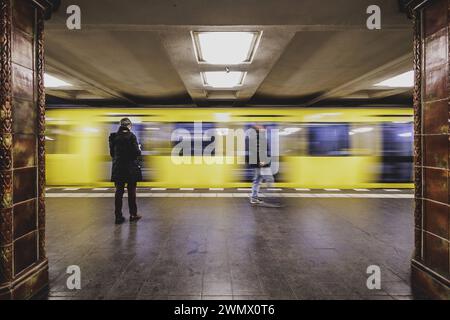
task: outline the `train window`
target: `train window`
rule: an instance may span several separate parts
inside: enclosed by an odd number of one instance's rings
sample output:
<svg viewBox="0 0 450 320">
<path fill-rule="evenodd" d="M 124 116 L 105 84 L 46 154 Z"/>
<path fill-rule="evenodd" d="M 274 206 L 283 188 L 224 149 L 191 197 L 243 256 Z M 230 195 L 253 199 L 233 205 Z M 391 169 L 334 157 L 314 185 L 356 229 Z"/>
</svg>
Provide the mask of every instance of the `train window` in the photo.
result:
<svg viewBox="0 0 450 320">
<path fill-rule="evenodd" d="M 349 134 L 351 142 L 351 149 L 352 155 L 361 156 L 366 156 L 377 155 L 381 149 L 380 130 L 378 124 L 370 123 L 359 123 L 355 124 L 352 124 L 350 128 Z"/>
<path fill-rule="evenodd" d="M 383 141 L 382 158 L 382 182 L 408 182 L 412 181 L 413 167 L 413 123 L 386 123 L 382 125 L 382 137 Z"/>
<path fill-rule="evenodd" d="M 279 141 L 280 155 L 285 156 L 292 156 L 305 155 L 307 152 L 308 144 L 308 140 L 307 131 L 305 127 L 299 124 L 293 124 L 283 124 L 278 127 L 279 131 Z"/>
<path fill-rule="evenodd" d="M 75 127 L 70 125 L 47 125 L 46 134 L 46 153 L 51 154 L 66 154 L 77 153 L 77 150 L 74 150 L 73 138 Z"/>
<path fill-rule="evenodd" d="M 325 124 L 310 124 L 308 129 L 309 145 L 309 154 L 313 156 L 349 156 L 349 124 L 339 124 L 327 123 Z"/>
<path fill-rule="evenodd" d="M 142 127 L 142 131 L 141 136 L 139 141 L 142 146 L 142 155 L 170 155 L 171 149 L 170 139 L 172 130 L 171 124 L 162 123 L 158 123 L 145 123 Z"/>
<path fill-rule="evenodd" d="M 206 147 L 213 143 L 215 144 L 215 135 L 207 136 L 208 132 L 206 131 L 213 132 L 209 129 L 214 129 L 214 124 L 205 122 L 199 123 L 190 123 L 179 122 L 174 124 L 174 129 L 180 132 L 184 132 L 188 133 L 188 139 L 190 139 L 190 154 L 183 153 L 187 150 L 182 149 L 180 155 L 181 156 L 186 156 L 203 155 Z M 179 135 L 177 140 L 172 141 L 172 147 L 176 146 L 182 139 Z M 215 155 L 216 151 L 214 148 L 212 152 L 208 152 L 208 154 Z"/>
</svg>

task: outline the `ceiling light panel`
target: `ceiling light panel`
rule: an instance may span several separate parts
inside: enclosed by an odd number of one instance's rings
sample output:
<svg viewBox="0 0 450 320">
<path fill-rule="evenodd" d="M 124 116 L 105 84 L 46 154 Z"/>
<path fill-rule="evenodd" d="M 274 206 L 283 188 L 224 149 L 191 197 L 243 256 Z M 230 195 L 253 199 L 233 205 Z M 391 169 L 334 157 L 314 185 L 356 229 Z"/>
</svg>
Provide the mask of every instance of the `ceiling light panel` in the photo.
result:
<svg viewBox="0 0 450 320">
<path fill-rule="evenodd" d="M 246 63 L 251 63 L 256 51 L 261 33 L 259 32 L 193 32 L 192 34 L 198 63 L 202 63 L 222 65 L 232 65 Z"/>
<path fill-rule="evenodd" d="M 60 79 L 45 73 L 44 76 L 44 86 L 47 88 L 56 88 L 72 86 L 71 84 L 64 81 Z"/>
<path fill-rule="evenodd" d="M 245 72 L 237 71 L 232 71 L 228 72 L 224 71 L 212 71 L 210 72 L 202 72 L 201 74 L 203 81 L 204 86 L 208 87 L 225 89 L 237 87 L 242 85 L 245 76 Z"/>
<path fill-rule="evenodd" d="M 413 71 L 409 71 L 393 77 L 383 81 L 375 84 L 375 86 L 381 87 L 398 88 L 404 88 L 413 87 L 414 85 L 414 73 Z"/>
</svg>

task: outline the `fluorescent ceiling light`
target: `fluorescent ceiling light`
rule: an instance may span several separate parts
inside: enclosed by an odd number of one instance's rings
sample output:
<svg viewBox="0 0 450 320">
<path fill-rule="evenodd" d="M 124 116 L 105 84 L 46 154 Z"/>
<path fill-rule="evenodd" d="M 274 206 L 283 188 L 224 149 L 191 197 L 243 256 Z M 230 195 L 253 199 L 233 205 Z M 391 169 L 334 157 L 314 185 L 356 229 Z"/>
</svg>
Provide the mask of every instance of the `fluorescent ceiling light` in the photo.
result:
<svg viewBox="0 0 450 320">
<path fill-rule="evenodd" d="M 230 120 L 230 114 L 228 113 L 215 113 L 214 115 L 216 120 L 220 122 L 226 122 Z"/>
<path fill-rule="evenodd" d="M 362 128 L 357 128 L 350 131 L 349 134 L 349 135 L 353 135 L 357 133 L 365 133 L 373 131 L 375 129 L 372 127 L 360 127 Z"/>
<path fill-rule="evenodd" d="M 289 134 L 297 132 L 301 130 L 301 128 L 285 128 L 284 131 Z"/>
<path fill-rule="evenodd" d="M 352 130 L 353 132 L 358 133 L 364 133 L 373 131 L 373 127 L 360 127 L 362 128 L 357 128 Z"/>
<path fill-rule="evenodd" d="M 242 85 L 245 73 L 240 71 L 232 71 L 228 72 L 224 71 L 214 71 L 210 72 L 203 72 L 202 74 L 203 82 L 205 86 L 209 86 L 215 88 L 231 88 Z"/>
<path fill-rule="evenodd" d="M 414 73 L 413 71 L 409 71 L 393 77 L 378 83 L 374 85 L 376 86 L 385 87 L 402 88 L 413 87 L 414 85 Z"/>
<path fill-rule="evenodd" d="M 289 134 L 295 133 L 301 131 L 301 128 L 285 128 L 279 132 L 279 135 L 284 136 L 291 135 Z"/>
<path fill-rule="evenodd" d="M 46 73 L 44 75 L 44 84 L 46 88 L 54 88 L 70 86 L 72 85 L 62 80 L 50 75 Z"/>
<path fill-rule="evenodd" d="M 244 63 L 250 63 L 256 51 L 258 41 L 260 34 L 259 32 L 192 32 L 197 56 L 197 58 L 199 63 L 204 63 L 224 65 L 230 65 Z"/>
</svg>

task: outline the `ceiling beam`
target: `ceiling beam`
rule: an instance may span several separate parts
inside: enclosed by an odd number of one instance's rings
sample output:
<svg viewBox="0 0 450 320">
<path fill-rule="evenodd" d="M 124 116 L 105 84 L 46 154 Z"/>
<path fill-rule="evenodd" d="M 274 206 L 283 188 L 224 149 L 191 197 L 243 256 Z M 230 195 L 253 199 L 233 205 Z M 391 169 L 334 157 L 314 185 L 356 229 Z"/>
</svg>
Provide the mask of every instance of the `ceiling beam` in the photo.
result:
<svg viewBox="0 0 450 320">
<path fill-rule="evenodd" d="M 296 32 L 289 32 L 282 27 L 270 28 L 266 28 L 247 26 L 243 27 L 237 26 L 231 27 L 196 27 L 195 29 L 173 30 L 160 32 L 160 38 L 171 62 L 184 84 L 187 91 L 195 103 L 200 106 L 206 106 L 214 99 L 210 99 L 212 95 L 208 92 L 227 91 L 231 91 L 237 97 L 232 101 L 234 105 L 243 104 L 251 98 L 268 74 L 294 36 Z M 262 31 L 262 36 L 256 53 L 252 63 L 226 66 L 221 65 L 199 64 L 196 59 L 194 50 L 194 46 L 190 34 L 191 30 L 200 31 Z M 227 66 L 230 71 L 240 71 L 247 72 L 247 75 L 242 86 L 226 90 L 205 88 L 200 75 L 201 72 L 210 71 L 224 71 Z"/>
<path fill-rule="evenodd" d="M 305 106 L 311 106 L 321 101 L 332 98 L 336 98 L 348 96 L 355 92 L 369 88 L 380 79 L 380 77 L 388 78 L 397 75 L 398 73 L 407 71 L 412 68 L 412 53 L 408 53 L 392 61 L 370 71 L 363 75 L 341 85 L 324 93 L 319 96 L 312 99 L 305 104 Z M 387 92 L 392 92 L 392 90 L 388 90 Z M 409 90 L 408 88 L 403 91 Z"/>
<path fill-rule="evenodd" d="M 394 89 L 382 90 L 370 90 L 368 93 L 368 97 L 371 98 L 377 99 L 378 98 L 383 98 L 400 94 L 411 91 L 413 89 L 411 88 L 392 88 Z"/>
<path fill-rule="evenodd" d="M 101 31 L 122 32 L 161 32 L 169 30 L 183 30 L 187 29 L 192 30 L 197 29 L 199 25 L 158 25 L 136 24 L 87 24 L 83 23 L 82 28 L 82 32 L 97 32 Z M 279 28 L 281 27 L 289 32 L 315 32 L 338 31 L 360 31 L 373 32 L 373 30 L 369 30 L 365 25 L 359 24 L 346 24 L 342 25 L 336 24 L 313 24 L 307 25 L 300 24 L 296 25 L 253 25 L 255 27 L 266 29 Z M 46 23 L 46 30 L 53 32 L 68 32 L 66 25 L 61 23 Z M 395 31 L 396 30 L 410 30 L 412 26 L 401 24 L 394 24 L 390 25 L 383 25 L 383 30 Z M 252 27 L 252 25 L 245 25 L 244 28 Z"/>
<path fill-rule="evenodd" d="M 233 105 L 236 106 L 243 105 L 251 99 L 268 75 L 282 55 L 288 45 L 295 36 L 296 32 L 289 32 L 283 28 L 278 28 L 268 29 L 263 32 L 263 34 L 260 45 L 253 61 L 248 67 L 249 71 L 245 79 L 244 84 L 239 90 L 237 94 L 237 98 Z"/>
<path fill-rule="evenodd" d="M 220 26 L 237 25 L 250 25 L 283 26 L 296 25 L 300 22 L 305 25 L 355 25 L 366 26 L 367 8 L 374 4 L 373 0 L 275 0 L 240 1 L 232 0 L 209 1 L 201 0 L 178 1 L 172 0 L 139 0 L 127 1 L 105 0 L 100 1 L 84 0 L 62 0 L 60 8 L 48 23 L 65 25 L 68 16 L 65 9 L 70 5 L 77 5 L 81 8 L 82 16 L 82 28 L 91 24 L 124 24 L 147 25 L 164 25 L 168 26 L 185 25 Z M 376 0 L 375 4 L 381 8 L 383 28 L 403 25 L 410 28 L 410 23 L 405 14 L 401 12 L 398 2 L 393 0 Z"/>
<path fill-rule="evenodd" d="M 129 98 L 113 89 L 107 87 L 73 69 L 62 63 L 46 55 L 46 66 L 47 70 L 53 70 L 59 73 L 69 77 L 75 80 L 75 82 L 82 83 L 81 88 L 86 88 L 86 90 L 100 94 L 103 98 L 106 94 L 107 97 L 112 97 L 134 106 L 138 106 L 138 104 Z"/>
</svg>

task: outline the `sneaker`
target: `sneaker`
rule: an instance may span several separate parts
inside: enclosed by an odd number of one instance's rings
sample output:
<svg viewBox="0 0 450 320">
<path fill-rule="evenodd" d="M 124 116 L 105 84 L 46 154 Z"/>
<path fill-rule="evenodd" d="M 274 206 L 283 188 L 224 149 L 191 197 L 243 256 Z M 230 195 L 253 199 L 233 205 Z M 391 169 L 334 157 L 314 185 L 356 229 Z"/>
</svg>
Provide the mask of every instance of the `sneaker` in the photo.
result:
<svg viewBox="0 0 450 320">
<path fill-rule="evenodd" d="M 125 218 L 123 217 L 117 217 L 115 220 L 115 224 L 118 225 L 123 224 L 125 222 Z"/>
<path fill-rule="evenodd" d="M 262 202 L 260 199 L 256 198 L 251 198 L 250 201 L 251 204 L 261 204 Z"/>
<path fill-rule="evenodd" d="M 131 215 L 129 221 L 132 222 L 140 220 L 142 217 L 143 216 L 137 215 L 133 215 L 132 217 Z"/>
</svg>

